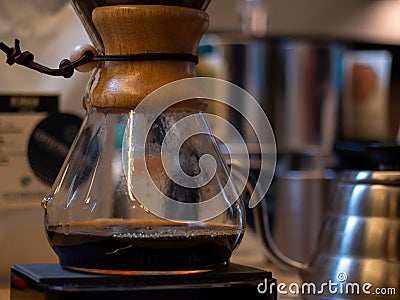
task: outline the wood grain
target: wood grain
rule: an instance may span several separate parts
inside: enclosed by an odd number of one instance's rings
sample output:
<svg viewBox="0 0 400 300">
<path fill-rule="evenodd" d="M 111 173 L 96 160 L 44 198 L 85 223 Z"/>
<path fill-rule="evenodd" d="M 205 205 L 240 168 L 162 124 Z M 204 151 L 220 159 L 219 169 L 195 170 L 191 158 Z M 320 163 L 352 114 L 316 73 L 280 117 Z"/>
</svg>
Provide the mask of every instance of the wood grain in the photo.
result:
<svg viewBox="0 0 400 300">
<path fill-rule="evenodd" d="M 104 42 L 106 55 L 124 55 L 144 53 L 187 53 L 196 55 L 199 42 L 203 35 L 208 30 L 209 20 L 208 14 L 202 11 L 189 8 L 152 5 L 120 5 L 116 6 L 97 7 L 93 12 L 93 20 Z M 195 63 L 184 61 L 167 61 L 155 60 L 153 61 L 112 62 L 102 62 L 100 77 L 92 93 L 90 101 L 93 106 L 106 108 L 107 107 L 129 108 L 134 109 L 141 100 L 154 90 L 170 82 L 181 79 L 196 76 Z M 185 102 L 184 106 L 201 109 L 205 107 L 207 101 L 197 100 Z"/>
</svg>

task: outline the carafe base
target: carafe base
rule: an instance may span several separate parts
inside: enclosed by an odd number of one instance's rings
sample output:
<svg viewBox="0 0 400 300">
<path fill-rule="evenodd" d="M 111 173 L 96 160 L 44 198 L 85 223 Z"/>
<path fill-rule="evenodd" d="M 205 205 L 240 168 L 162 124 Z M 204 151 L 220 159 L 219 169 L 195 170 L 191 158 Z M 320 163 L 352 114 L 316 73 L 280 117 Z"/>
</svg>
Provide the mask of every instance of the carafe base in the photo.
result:
<svg viewBox="0 0 400 300">
<path fill-rule="evenodd" d="M 109 275 L 132 276 L 156 276 L 161 275 L 159 276 L 166 275 L 181 275 L 194 274 L 212 271 L 216 269 L 183 270 L 127 270 L 118 270 L 98 269 L 94 269 L 75 267 L 65 266 L 61 265 L 62 269 L 69 271 L 86 273 L 99 274 Z"/>
</svg>

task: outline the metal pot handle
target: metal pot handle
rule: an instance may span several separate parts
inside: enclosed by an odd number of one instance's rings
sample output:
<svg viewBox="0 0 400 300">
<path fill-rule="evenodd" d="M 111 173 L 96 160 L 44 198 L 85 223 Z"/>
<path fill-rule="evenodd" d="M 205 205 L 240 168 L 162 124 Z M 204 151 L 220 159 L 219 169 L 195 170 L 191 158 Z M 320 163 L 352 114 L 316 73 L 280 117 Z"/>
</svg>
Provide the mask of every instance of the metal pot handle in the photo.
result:
<svg viewBox="0 0 400 300">
<path fill-rule="evenodd" d="M 254 215 L 256 230 L 258 236 L 264 247 L 264 250 L 267 256 L 273 263 L 277 265 L 281 268 L 290 270 L 298 273 L 305 269 L 306 265 L 302 263 L 292 259 L 283 254 L 278 248 L 275 243 L 273 239 L 271 230 L 269 224 L 269 220 L 267 208 L 267 199 L 264 199 L 255 206 L 253 211 Z M 233 177 L 234 175 L 238 181 L 246 182 L 245 188 L 250 195 L 254 193 L 258 193 L 254 179 L 251 175 L 247 178 L 240 172 L 235 170 L 240 170 L 240 163 L 233 161 L 227 161 L 228 166 L 234 165 L 238 168 L 231 168 Z"/>
</svg>

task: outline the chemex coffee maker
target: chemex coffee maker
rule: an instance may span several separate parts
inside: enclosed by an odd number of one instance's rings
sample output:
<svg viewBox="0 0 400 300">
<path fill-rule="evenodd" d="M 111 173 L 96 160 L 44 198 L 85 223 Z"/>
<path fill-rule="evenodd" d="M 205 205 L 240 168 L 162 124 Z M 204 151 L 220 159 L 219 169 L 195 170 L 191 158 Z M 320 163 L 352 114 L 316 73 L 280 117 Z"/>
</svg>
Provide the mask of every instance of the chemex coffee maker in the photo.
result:
<svg viewBox="0 0 400 300">
<path fill-rule="evenodd" d="M 135 110 L 147 96 L 158 88 L 175 81 L 196 76 L 197 49 L 199 41 L 208 28 L 209 17 L 205 11 L 210 1 L 206 0 L 74 0 L 70 1 L 95 45 L 78 48 L 70 60 L 63 60 L 58 69 L 51 69 L 34 62 L 32 53 L 21 51 L 17 40 L 13 49 L 2 43 L 0 48 L 7 54 L 7 63 L 23 65 L 49 75 L 69 77 L 73 75 L 74 69 L 93 72 L 84 97 L 85 119 L 49 195 L 41 202 L 45 212 L 45 229 L 51 246 L 59 258 L 59 265 L 16 265 L 12 270 L 12 300 L 38 293 L 44 294 L 46 299 L 66 299 L 80 297 L 102 299 L 110 297 L 152 299 L 161 293 L 166 299 L 193 298 L 222 293 L 226 295 L 252 295 L 256 299 L 277 299 L 270 272 L 229 263 L 232 253 L 239 245 L 245 232 L 246 222 L 244 205 L 232 186 L 227 186 L 229 171 L 211 134 L 202 113 L 207 104 L 206 98 L 187 99 L 159 113 L 159 103 L 153 103 L 140 110 Z M 187 117 L 191 118 L 193 126 L 203 134 L 193 135 L 180 145 L 177 156 L 165 162 L 163 141 L 169 136 L 171 141 L 177 141 L 187 133 L 188 127 L 175 125 Z M 214 158 L 215 173 L 203 186 L 179 184 L 179 172 L 198 179 L 204 174 L 202 158 L 205 154 Z M 201 204 L 216 196 L 227 207 L 217 213 L 206 211 Z M 271 293 L 262 294 L 256 292 L 259 282 L 271 284 Z"/>
</svg>

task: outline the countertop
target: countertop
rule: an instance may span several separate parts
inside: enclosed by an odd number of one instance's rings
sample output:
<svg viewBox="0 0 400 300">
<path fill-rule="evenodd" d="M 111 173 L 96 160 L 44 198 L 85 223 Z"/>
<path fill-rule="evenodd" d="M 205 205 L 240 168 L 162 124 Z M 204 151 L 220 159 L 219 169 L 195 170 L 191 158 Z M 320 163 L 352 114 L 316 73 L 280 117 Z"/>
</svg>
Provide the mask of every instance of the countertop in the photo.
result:
<svg viewBox="0 0 400 300">
<path fill-rule="evenodd" d="M 259 242 L 254 232 L 248 229 L 240 245 L 234 253 L 231 261 L 235 263 L 251 266 L 267 270 L 272 272 L 272 276 L 277 279 L 277 283 L 284 283 L 288 285 L 292 283 L 301 283 L 300 279 L 297 274 L 296 274 L 280 269 L 269 261 L 266 257 L 262 246 Z M 0 300 L 9 300 L 10 296 L 9 287 L 3 284 L 3 286 L 0 286 Z M 278 295 L 278 300 L 297 300 L 302 298 L 298 297 L 287 295 Z"/>
<path fill-rule="evenodd" d="M 1 287 L 0 290 L 0 299 L 3 300 L 8 300 L 10 296 L 9 290 L 8 287 Z"/>
</svg>

